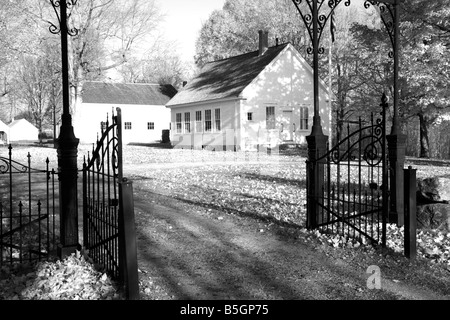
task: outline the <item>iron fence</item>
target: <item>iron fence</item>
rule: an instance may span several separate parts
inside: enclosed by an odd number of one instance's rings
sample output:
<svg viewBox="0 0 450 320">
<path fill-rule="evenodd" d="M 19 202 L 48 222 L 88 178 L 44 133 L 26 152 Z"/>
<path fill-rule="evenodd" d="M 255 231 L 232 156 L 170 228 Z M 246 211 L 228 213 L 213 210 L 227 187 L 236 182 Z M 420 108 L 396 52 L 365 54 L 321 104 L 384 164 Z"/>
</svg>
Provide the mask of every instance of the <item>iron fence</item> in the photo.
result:
<svg viewBox="0 0 450 320">
<path fill-rule="evenodd" d="M 45 259 L 56 252 L 56 246 L 58 239 L 58 231 L 56 227 L 58 217 L 56 207 L 57 188 L 55 188 L 55 170 L 49 168 L 49 159 L 47 158 L 42 170 L 31 167 L 31 156 L 28 152 L 26 164 L 13 160 L 13 146 L 8 145 L 8 157 L 0 157 L 0 247 L 1 251 L 0 266 L 9 264 L 39 261 Z"/>
</svg>

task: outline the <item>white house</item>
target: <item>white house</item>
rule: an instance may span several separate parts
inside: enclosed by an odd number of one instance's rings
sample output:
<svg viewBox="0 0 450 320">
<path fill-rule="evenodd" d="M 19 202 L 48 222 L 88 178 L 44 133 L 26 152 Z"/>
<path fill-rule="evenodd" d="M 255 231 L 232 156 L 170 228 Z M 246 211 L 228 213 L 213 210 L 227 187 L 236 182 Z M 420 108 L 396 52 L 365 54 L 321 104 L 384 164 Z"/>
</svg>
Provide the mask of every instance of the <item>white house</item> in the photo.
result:
<svg viewBox="0 0 450 320">
<path fill-rule="evenodd" d="M 14 120 L 8 125 L 9 129 L 9 142 L 28 141 L 38 141 L 38 136 L 39 130 L 35 126 L 25 119 L 17 119 L 19 120 Z"/>
<path fill-rule="evenodd" d="M 177 91 L 172 85 L 125 83 L 85 82 L 83 86 L 82 95 L 82 103 L 77 108 L 74 118 L 74 132 L 76 137 L 79 138 L 81 143 L 92 143 L 96 141 L 98 133 L 100 135 L 102 122 L 106 122 L 107 114 L 110 122 L 112 112 L 116 113 L 116 108 L 120 106 L 122 115 L 122 140 L 124 144 L 133 143 L 149 143 L 162 140 L 162 130 L 169 130 L 170 124 L 170 111 L 164 106 Z"/>
<path fill-rule="evenodd" d="M 5 124 L 5 123 L 0 120 L 0 144 L 8 144 L 9 142 L 9 126 Z"/>
<path fill-rule="evenodd" d="M 175 148 L 208 148 L 234 150 L 253 150 L 262 145 L 273 147 L 285 143 L 306 144 L 305 136 L 310 135 L 313 113 L 313 70 L 295 48 L 289 43 L 268 47 L 268 33 L 259 31 L 259 50 L 217 61 L 205 64 L 198 74 L 173 97 L 167 105 L 171 112 L 171 140 Z M 330 135 L 331 117 L 328 102 L 328 93 L 326 85 L 320 80 L 319 96 L 320 102 L 320 113 L 324 134 Z"/>
</svg>

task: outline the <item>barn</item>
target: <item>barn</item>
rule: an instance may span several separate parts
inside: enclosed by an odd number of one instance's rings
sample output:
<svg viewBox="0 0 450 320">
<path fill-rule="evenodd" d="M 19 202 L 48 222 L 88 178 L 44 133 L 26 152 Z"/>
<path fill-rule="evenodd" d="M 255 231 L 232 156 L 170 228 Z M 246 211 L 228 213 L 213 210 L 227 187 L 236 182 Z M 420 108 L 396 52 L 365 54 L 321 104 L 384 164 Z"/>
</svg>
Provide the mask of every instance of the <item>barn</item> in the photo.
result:
<svg viewBox="0 0 450 320">
<path fill-rule="evenodd" d="M 76 137 L 79 138 L 81 143 L 93 143 L 101 131 L 101 125 L 106 119 L 107 113 L 110 120 L 112 112 L 118 107 L 121 107 L 122 119 L 122 135 L 123 143 L 150 143 L 162 140 L 162 130 L 169 130 L 170 124 L 170 112 L 165 106 L 168 101 L 175 95 L 176 89 L 171 85 L 167 85 L 140 83 L 113 83 L 92 81 L 83 83 L 82 96 L 82 102 L 75 112 L 74 121 L 74 132 Z"/>
</svg>

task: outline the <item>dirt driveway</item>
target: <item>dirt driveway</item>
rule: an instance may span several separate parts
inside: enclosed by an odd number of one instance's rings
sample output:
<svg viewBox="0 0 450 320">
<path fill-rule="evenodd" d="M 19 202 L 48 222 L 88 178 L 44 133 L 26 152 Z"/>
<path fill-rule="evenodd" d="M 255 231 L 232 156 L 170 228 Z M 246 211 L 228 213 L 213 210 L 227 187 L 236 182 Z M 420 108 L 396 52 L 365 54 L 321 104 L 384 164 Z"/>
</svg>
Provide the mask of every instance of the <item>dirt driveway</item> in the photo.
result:
<svg viewBox="0 0 450 320">
<path fill-rule="evenodd" d="M 369 250 L 365 248 L 352 249 L 336 248 L 320 243 L 314 235 L 299 227 L 233 214 L 225 214 L 219 211 L 162 195 L 148 192 L 139 179 L 134 178 L 134 195 L 137 232 L 139 273 L 141 285 L 141 299 L 193 299 L 197 300 L 210 299 L 272 299 L 315 299 L 374 299 L 450 299 L 450 273 L 446 270 L 432 268 L 424 261 L 411 262 L 399 254 Z M 369 289 L 367 285 L 367 267 L 377 265 L 381 272 L 381 289 Z"/>
</svg>

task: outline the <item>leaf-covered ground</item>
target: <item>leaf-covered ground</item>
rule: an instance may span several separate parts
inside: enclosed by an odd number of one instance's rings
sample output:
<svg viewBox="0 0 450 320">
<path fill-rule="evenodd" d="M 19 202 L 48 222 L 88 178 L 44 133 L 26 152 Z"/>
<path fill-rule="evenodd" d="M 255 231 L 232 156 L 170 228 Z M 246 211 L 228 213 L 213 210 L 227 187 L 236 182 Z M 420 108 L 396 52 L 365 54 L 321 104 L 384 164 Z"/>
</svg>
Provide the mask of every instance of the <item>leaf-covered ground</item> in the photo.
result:
<svg viewBox="0 0 450 320">
<path fill-rule="evenodd" d="M 280 222 L 289 225 L 305 226 L 305 158 L 298 156 L 265 155 L 250 153 L 218 152 L 191 150 L 180 150 L 149 148 L 142 146 L 124 146 L 124 170 L 126 175 L 133 179 L 135 191 L 145 190 L 199 207 L 207 211 L 215 210 L 222 213 L 221 219 L 228 214 L 244 216 L 275 223 Z M 121 298 L 112 282 L 82 257 L 73 256 L 64 261 L 49 262 L 41 263 L 29 272 L 16 277 L 15 272 L 3 271 L 0 298 L 7 299 L 117 299 Z M 450 270 L 450 233 L 419 230 L 417 234 L 419 259 L 423 259 L 433 265 Z M 305 239 L 311 239 L 331 250 L 345 250 L 351 255 L 352 250 L 358 250 L 365 246 L 367 252 L 377 255 L 376 249 L 341 236 L 303 230 Z M 14 152 L 16 158 L 25 163 L 27 152 L 31 152 L 33 163 L 39 163 L 47 156 L 56 168 L 56 150 L 46 148 L 26 148 L 18 147 Z M 393 225 L 388 225 L 388 247 L 398 254 L 403 253 L 403 230 Z M 422 165 L 417 165 L 417 176 L 421 177 L 450 174 L 450 168 L 445 166 L 438 167 Z M 93 147 L 84 145 L 80 146 L 78 155 L 80 167 L 84 156 Z M 142 289 L 147 294 L 159 290 L 158 285 L 147 285 Z M 0 152 L 0 156 L 6 156 L 4 147 Z"/>
<path fill-rule="evenodd" d="M 16 266 L 11 267 L 7 266 L 2 267 L 0 274 L 0 300 L 117 300 L 123 298 L 117 286 L 106 273 L 102 273 L 94 268 L 94 264 L 86 257 L 78 252 L 69 256 L 62 260 L 45 261 L 29 266 Z"/>
<path fill-rule="evenodd" d="M 130 152 L 128 160 L 132 163 L 147 162 L 148 171 L 129 167 L 128 172 L 135 181 L 139 188 L 144 188 L 160 194 L 166 195 L 209 208 L 218 209 L 226 213 L 237 213 L 262 218 L 267 218 L 290 223 L 300 226 L 305 226 L 306 216 L 305 169 L 305 158 L 298 156 L 280 156 L 239 154 L 205 151 L 152 149 L 146 158 L 134 159 L 133 156 L 141 153 Z M 433 263 L 442 263 L 450 266 L 450 232 L 427 230 L 418 230 L 417 235 L 418 255 L 428 259 Z M 399 228 L 394 224 L 387 224 L 387 246 L 397 252 L 403 252 L 403 227 Z M 416 166 L 418 178 L 438 175 L 450 177 L 450 167 L 440 166 L 440 167 L 420 165 Z M 332 246 L 359 246 L 359 243 L 337 235 L 329 235 L 312 232 Z M 165 163 L 165 166 L 152 166 L 148 163 Z"/>
</svg>

